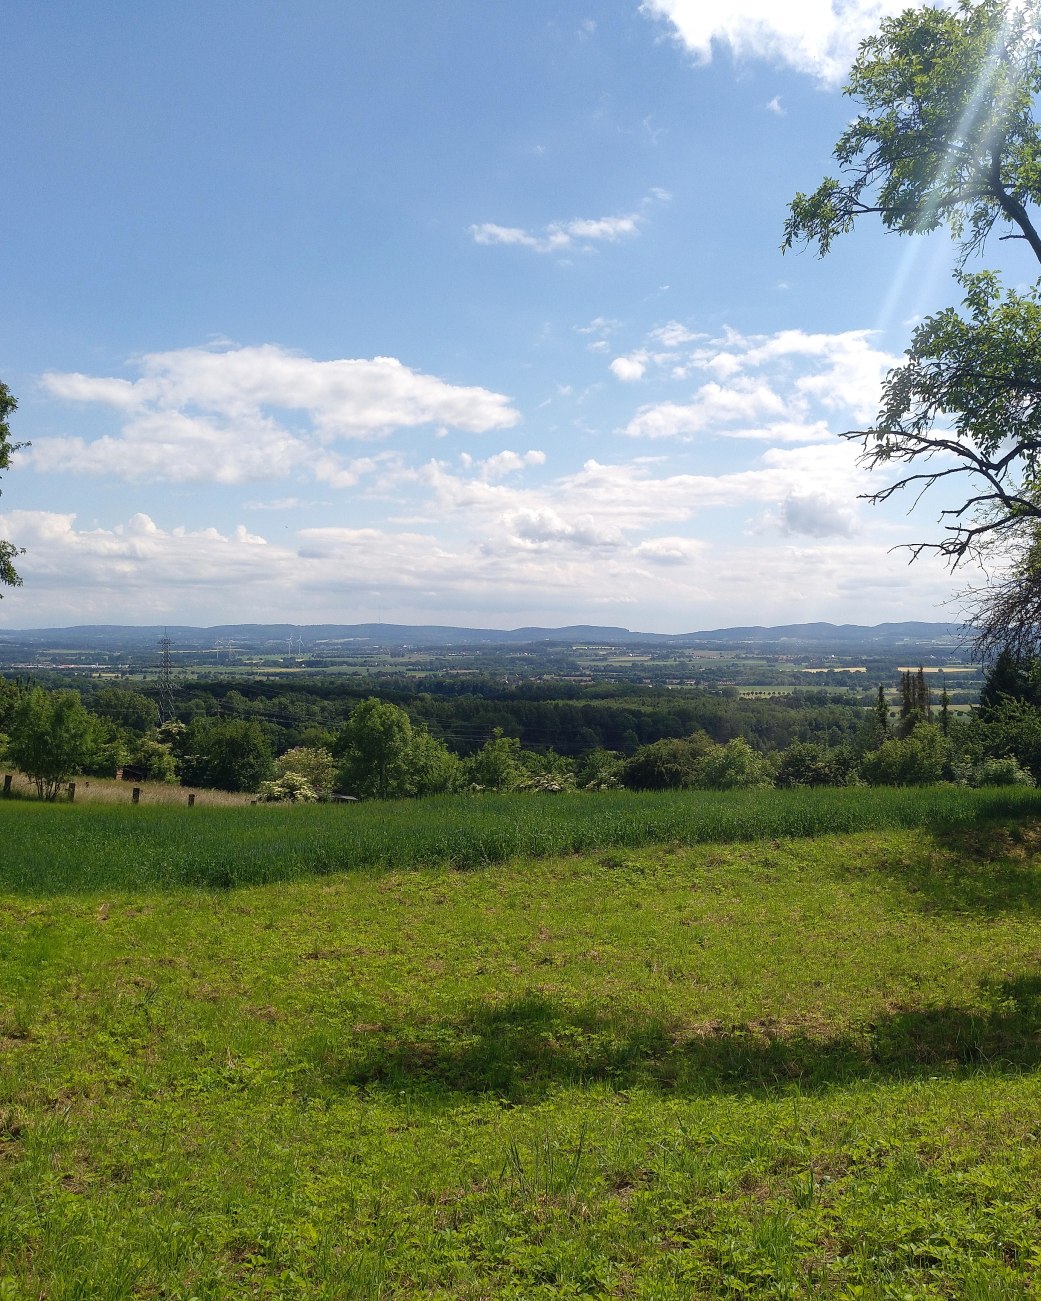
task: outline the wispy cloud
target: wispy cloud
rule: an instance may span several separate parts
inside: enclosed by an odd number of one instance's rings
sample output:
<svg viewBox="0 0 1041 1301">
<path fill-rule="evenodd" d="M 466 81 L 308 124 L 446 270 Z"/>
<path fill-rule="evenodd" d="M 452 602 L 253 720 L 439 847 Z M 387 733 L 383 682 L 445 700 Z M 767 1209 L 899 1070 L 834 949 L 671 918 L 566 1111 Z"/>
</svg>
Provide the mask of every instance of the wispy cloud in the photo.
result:
<svg viewBox="0 0 1041 1301">
<path fill-rule="evenodd" d="M 668 192 L 656 188 L 642 200 L 638 208 L 627 214 L 594 218 L 578 218 L 553 222 L 538 230 L 487 222 L 472 225 L 469 230 L 475 242 L 484 246 L 501 245 L 522 247 L 543 255 L 576 251 L 590 251 L 600 244 L 613 243 L 636 236 L 651 206 L 669 200 Z"/>
</svg>

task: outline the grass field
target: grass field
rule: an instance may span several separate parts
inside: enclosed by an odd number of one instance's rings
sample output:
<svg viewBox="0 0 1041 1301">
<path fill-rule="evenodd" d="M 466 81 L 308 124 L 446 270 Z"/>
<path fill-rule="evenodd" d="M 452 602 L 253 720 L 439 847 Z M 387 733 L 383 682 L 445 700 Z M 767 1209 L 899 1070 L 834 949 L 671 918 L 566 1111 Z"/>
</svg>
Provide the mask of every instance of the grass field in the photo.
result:
<svg viewBox="0 0 1041 1301">
<path fill-rule="evenodd" d="M 187 805 L 189 790 L 175 783 L 140 781 L 136 782 L 105 778 L 81 776 L 75 777 L 75 801 L 80 804 L 97 802 L 131 804 L 134 787 L 140 790 L 140 804 Z M 253 799 L 251 795 L 208 789 L 194 791 L 196 804 L 227 806 L 250 804 Z M 17 772 L 12 772 L 12 789 L 16 797 L 36 798 L 36 789 L 32 780 Z M 58 797 L 63 802 L 68 800 L 68 787 L 63 785 Z"/>
<path fill-rule="evenodd" d="M 1041 800 L 1024 792 L 862 792 L 862 805 L 782 794 L 702 803 L 702 796 L 454 801 L 410 806 L 296 810 L 43 807 L 11 800 L 0 809 L 0 1298 L 235 1297 L 1017 1297 L 1039 1295 L 1041 1138 Z M 193 843 L 199 880 L 210 879 L 223 841 L 224 889 L 184 883 Z M 429 846 L 471 827 L 464 854 L 428 857 Z M 599 843 L 557 848 L 599 826 Z M 543 819 L 544 840 L 513 854 Z"/>
</svg>

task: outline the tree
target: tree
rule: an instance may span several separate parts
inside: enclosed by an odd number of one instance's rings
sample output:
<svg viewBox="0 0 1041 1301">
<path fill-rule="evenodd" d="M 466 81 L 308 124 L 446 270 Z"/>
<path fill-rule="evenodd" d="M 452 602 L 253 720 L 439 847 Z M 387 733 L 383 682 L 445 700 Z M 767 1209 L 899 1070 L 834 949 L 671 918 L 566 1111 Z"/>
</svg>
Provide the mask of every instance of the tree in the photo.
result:
<svg viewBox="0 0 1041 1301">
<path fill-rule="evenodd" d="M 0 382 L 0 471 L 9 468 L 11 454 L 28 444 L 13 443 L 9 423 L 9 418 L 17 408 L 17 401 L 4 383 Z M 0 538 L 0 586 L 20 586 L 22 581 L 15 568 L 13 562 L 16 555 L 22 554 L 24 549 L 17 548 L 13 543 Z"/>
<path fill-rule="evenodd" d="M 54 801 L 61 786 L 80 771 L 90 760 L 95 748 L 96 722 L 84 708 L 77 691 L 63 690 L 49 693 L 38 687 L 24 693 L 12 712 L 7 756 L 35 783 L 39 797 Z"/>
<path fill-rule="evenodd" d="M 144 780 L 171 783 L 177 781 L 177 770 L 176 763 L 171 747 L 154 737 L 142 736 L 134 740 L 129 748 L 128 763 L 141 774 Z"/>
<path fill-rule="evenodd" d="M 258 793 L 261 802 L 270 803 L 274 802 L 291 803 L 313 803 L 318 801 L 319 795 L 304 775 L 288 769 L 274 780 L 260 782 Z"/>
<path fill-rule="evenodd" d="M 827 177 L 813 194 L 798 193 L 790 206 L 782 247 L 814 243 L 823 256 L 836 236 L 851 231 L 862 216 L 876 214 L 888 230 L 915 234 L 947 226 L 959 244 L 962 260 L 981 250 L 993 230 L 1025 241 L 1041 261 L 1041 242 L 1026 205 L 1041 202 L 1041 136 L 1033 116 L 1033 97 L 1041 91 L 1041 63 L 1034 31 L 1038 16 L 1037 0 L 1015 7 L 1002 0 L 962 0 L 954 12 L 925 6 L 882 21 L 877 35 L 863 42 L 844 91 L 863 106 L 834 146 L 842 179 Z"/>
<path fill-rule="evenodd" d="M 182 742 L 184 749 L 181 765 L 182 785 L 201 786 L 236 792 L 255 792 L 261 783 L 271 776 L 273 763 L 270 745 L 263 729 L 257 721 L 236 719 L 220 722 L 208 719 L 197 719 L 190 725 Z"/>
<path fill-rule="evenodd" d="M 988 710 L 986 717 L 979 720 L 978 727 L 985 757 L 997 759 L 1013 758 L 1037 780 L 1041 780 L 1041 711 L 1031 703 L 1011 697 L 1006 697 Z"/>
<path fill-rule="evenodd" d="M 943 682 L 940 703 L 940 725 L 942 733 L 945 737 L 949 737 L 950 733 L 951 718 L 950 703 L 950 696 L 946 685 L 946 681 Z"/>
<path fill-rule="evenodd" d="M 1027 667 L 1010 647 L 1004 647 L 986 671 L 979 698 L 980 713 L 985 717 L 1005 699 L 1026 700 L 1032 697 Z"/>
<path fill-rule="evenodd" d="M 340 761 L 339 782 L 342 788 L 358 796 L 384 799 L 403 794 L 408 771 L 408 755 L 412 734 L 412 727 L 408 714 L 393 703 L 371 697 L 360 702 L 353 710 L 337 737 L 334 752 Z"/>
<path fill-rule="evenodd" d="M 462 778 L 462 764 L 458 757 L 424 727 L 413 727 L 406 760 L 407 770 L 404 793 L 416 796 L 424 796 L 450 792 L 458 787 Z"/>
<path fill-rule="evenodd" d="M 888 738 L 890 733 L 889 712 L 889 705 L 884 685 L 879 683 L 877 691 L 872 720 L 875 748 Z"/>
<path fill-rule="evenodd" d="M 138 692 L 116 687 L 102 687 L 94 693 L 91 703 L 93 711 L 100 717 L 110 721 L 129 731 L 141 734 L 154 729 L 159 721 L 159 711 L 155 702 Z"/>
<path fill-rule="evenodd" d="M 521 759 L 521 746 L 518 738 L 505 736 L 501 728 L 495 728 L 491 738 L 474 754 L 465 763 L 465 775 L 471 785 L 484 790 L 503 791 L 516 790 L 526 782 L 527 774 Z"/>
<path fill-rule="evenodd" d="M 435 794 L 455 789 L 460 781 L 461 765 L 459 759 L 423 726 L 414 726 L 406 711 L 393 703 L 370 697 L 357 705 L 334 741 L 333 754 L 339 759 L 338 782 L 342 788 L 359 796 L 384 799 Z"/>
<path fill-rule="evenodd" d="M 1023 242 L 1041 263 L 1041 239 L 1032 210 L 1041 202 L 1041 133 L 1032 113 L 1035 96 L 1041 91 L 1041 47 L 1036 36 L 1041 0 L 1015 5 L 1002 0 L 962 0 L 954 12 L 923 6 L 882 22 L 878 35 L 863 43 L 845 90 L 863 106 L 834 148 L 842 178 L 827 177 L 813 194 L 799 193 L 791 204 L 782 247 L 811 243 L 824 255 L 835 238 L 872 214 L 893 232 L 918 233 L 947 226 L 958 245 L 960 265 L 983 250 L 990 235 Z M 875 427 L 845 434 L 862 444 L 862 462 L 870 468 L 899 463 L 913 468 L 867 500 L 881 502 L 907 487 L 919 494 L 941 482 L 967 480 L 964 502 L 942 512 L 946 534 L 940 541 L 911 544 L 911 558 L 934 549 L 955 569 L 961 561 L 1006 540 L 1033 582 L 1009 588 L 974 594 L 978 655 L 997 648 L 1006 634 L 1036 644 L 1041 626 L 1041 556 L 1033 557 L 1041 511 L 1041 376 L 1037 363 L 1041 341 L 1041 297 L 1036 289 L 1005 293 L 995 274 L 958 271 L 965 313 L 950 307 L 927 318 L 914 332 L 905 364 L 889 372 Z"/>
</svg>

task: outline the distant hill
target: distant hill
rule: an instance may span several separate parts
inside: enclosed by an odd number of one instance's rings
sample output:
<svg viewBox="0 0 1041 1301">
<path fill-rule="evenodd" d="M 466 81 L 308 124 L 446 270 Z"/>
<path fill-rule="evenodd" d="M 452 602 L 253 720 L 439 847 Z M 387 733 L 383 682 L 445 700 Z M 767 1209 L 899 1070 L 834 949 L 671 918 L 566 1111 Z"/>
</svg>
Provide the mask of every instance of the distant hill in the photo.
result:
<svg viewBox="0 0 1041 1301">
<path fill-rule="evenodd" d="M 290 638 L 306 652 L 318 648 L 332 649 L 339 643 L 385 647 L 518 646 L 550 643 L 616 645 L 650 644 L 669 645 L 788 646 L 890 648 L 905 645 L 956 645 L 966 640 L 966 629 L 960 624 L 911 621 L 867 626 L 821 622 L 775 626 L 734 627 L 680 634 L 644 633 L 623 628 L 577 625 L 557 628 L 527 627 L 510 630 L 374 623 L 356 624 L 231 624 L 202 627 L 174 625 L 164 626 L 84 625 L 64 628 L 0 629 L 0 645 L 107 652 L 153 650 L 164 634 L 180 649 L 208 649 L 219 643 L 234 643 L 237 649 L 271 652 L 279 648 L 289 649 Z"/>
<path fill-rule="evenodd" d="M 850 624 L 836 625 L 824 622 L 763 627 L 735 627 L 691 634 L 688 638 L 703 642 L 716 641 L 732 644 L 740 642 L 766 642 L 775 643 L 784 641 L 895 645 L 900 643 L 945 640 L 962 641 L 972 634 L 963 624 L 907 621 L 867 626 Z"/>
</svg>

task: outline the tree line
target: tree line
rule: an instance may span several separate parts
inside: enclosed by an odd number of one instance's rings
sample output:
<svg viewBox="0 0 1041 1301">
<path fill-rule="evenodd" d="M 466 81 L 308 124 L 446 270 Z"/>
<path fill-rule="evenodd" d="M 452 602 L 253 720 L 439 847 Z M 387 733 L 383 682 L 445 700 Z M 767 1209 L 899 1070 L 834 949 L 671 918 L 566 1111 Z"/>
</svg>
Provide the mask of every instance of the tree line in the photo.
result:
<svg viewBox="0 0 1041 1301">
<path fill-rule="evenodd" d="M 522 791 L 557 793 L 580 789 L 736 789 L 772 785 L 926 784 L 941 781 L 988 785 L 1041 779 L 1041 659 L 1000 655 L 987 673 L 979 707 L 966 715 L 952 711 L 946 691 L 934 702 L 923 670 L 900 677 L 900 708 L 892 712 L 881 684 L 873 708 L 791 700 L 744 701 L 720 697 L 673 702 L 485 700 L 465 696 L 485 736 L 479 741 L 471 731 L 434 730 L 445 718 L 423 692 L 407 708 L 377 695 L 360 699 L 335 723 L 316 702 L 287 697 L 279 707 L 296 709 L 278 725 L 251 712 L 255 702 L 229 690 L 212 713 L 185 708 L 183 717 L 160 723 L 156 702 L 143 693 L 115 685 L 93 688 L 88 707 L 78 691 L 0 680 L 0 756 L 34 780 L 40 797 L 54 799 L 65 781 L 76 775 L 112 776 L 121 769 L 138 779 L 253 793 L 263 800 L 307 801 L 340 795 L 384 799 L 468 791 Z M 526 745 L 520 722 L 531 709 L 547 736 L 588 739 L 594 743 L 572 755 L 552 745 Z M 628 750 L 600 742 L 605 735 L 630 741 Z M 570 732 L 559 725 L 562 716 L 586 730 Z M 245 713 L 228 716 L 239 695 Z"/>
</svg>

